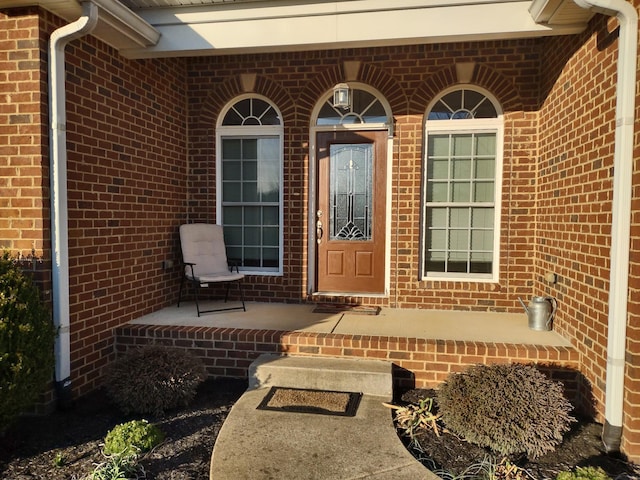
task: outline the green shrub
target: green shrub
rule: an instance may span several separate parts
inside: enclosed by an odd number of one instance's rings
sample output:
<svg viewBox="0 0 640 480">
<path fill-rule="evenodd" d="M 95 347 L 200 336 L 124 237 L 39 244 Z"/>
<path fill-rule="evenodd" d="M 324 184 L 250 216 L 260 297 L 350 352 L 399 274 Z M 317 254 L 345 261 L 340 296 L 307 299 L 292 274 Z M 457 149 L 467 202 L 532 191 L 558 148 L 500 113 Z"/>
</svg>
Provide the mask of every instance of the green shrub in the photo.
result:
<svg viewBox="0 0 640 480">
<path fill-rule="evenodd" d="M 147 452 L 164 440 L 164 433 L 156 426 L 144 420 L 135 420 L 115 426 L 105 437 L 104 453 L 108 455 L 123 455 L 128 456 L 132 454 L 138 454 Z"/>
<path fill-rule="evenodd" d="M 532 459 L 554 450 L 570 427 L 570 423 L 575 421 L 569 414 L 572 409 L 570 402 L 564 397 L 562 384 L 552 381 L 532 366 L 517 364 L 499 365 L 477 365 L 461 373 L 451 374 L 437 392 L 439 411 L 445 426 L 468 441 L 505 455 L 525 453 Z"/>
<path fill-rule="evenodd" d="M 0 431 L 4 430 L 20 413 L 34 403 L 52 377 L 54 361 L 53 347 L 55 332 L 49 311 L 41 299 L 39 290 L 33 283 L 31 278 L 24 274 L 16 262 L 11 259 L 8 253 L 4 252 L 0 257 Z"/>
<path fill-rule="evenodd" d="M 557 475 L 556 480 L 611 480 L 611 477 L 607 475 L 603 469 L 599 467 L 576 467 L 575 471 L 568 472 L 562 472 Z"/>
<path fill-rule="evenodd" d="M 167 410 L 189 404 L 195 396 L 198 386 L 206 377 L 204 366 L 200 360 L 184 350 L 157 345 L 153 345 L 127 352 L 124 356 L 113 363 L 107 374 L 106 385 L 108 394 L 125 414 L 133 413 L 161 415 Z"/>
</svg>

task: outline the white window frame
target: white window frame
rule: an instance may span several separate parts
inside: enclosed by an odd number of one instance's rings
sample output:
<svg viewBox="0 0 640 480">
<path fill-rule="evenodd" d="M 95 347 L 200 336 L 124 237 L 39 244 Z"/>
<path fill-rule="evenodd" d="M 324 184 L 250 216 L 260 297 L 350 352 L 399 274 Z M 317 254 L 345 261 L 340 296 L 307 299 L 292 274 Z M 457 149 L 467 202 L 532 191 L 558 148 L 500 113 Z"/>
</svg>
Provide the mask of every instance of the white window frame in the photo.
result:
<svg viewBox="0 0 640 480">
<path fill-rule="evenodd" d="M 223 208 L 222 187 L 223 183 L 222 154 L 222 142 L 224 138 L 240 138 L 279 137 L 279 196 L 278 200 L 279 224 L 279 246 L 278 253 L 279 257 L 277 270 L 266 270 L 255 268 L 240 267 L 240 272 L 251 275 L 274 276 L 283 276 L 284 254 L 284 145 L 284 127 L 281 113 L 274 103 L 267 98 L 257 94 L 246 94 L 234 98 L 221 111 L 216 129 L 216 216 L 218 223 L 222 224 L 223 216 L 222 212 Z M 261 125 L 227 126 L 222 125 L 225 116 L 234 105 L 247 98 L 259 99 L 269 104 L 276 112 L 278 117 L 281 121 L 280 125 Z"/>
<path fill-rule="evenodd" d="M 501 108 L 493 96 L 484 90 L 474 86 L 466 85 L 458 85 L 444 91 L 430 103 L 425 115 L 424 140 L 424 152 L 422 173 L 422 217 L 420 261 L 420 278 L 424 281 L 430 281 L 434 280 L 495 283 L 499 280 L 500 250 L 500 229 L 504 144 L 504 121 Z M 492 270 L 490 274 L 480 273 L 446 272 L 427 272 L 425 267 L 428 220 L 427 215 L 428 209 L 427 200 L 427 167 L 429 135 L 434 134 L 469 134 L 493 133 L 496 137 L 495 177 L 494 190 L 494 222 Z M 428 115 L 436 102 L 449 93 L 461 89 L 472 90 L 481 94 L 491 101 L 497 113 L 496 118 L 461 119 L 449 120 L 428 120 Z"/>
</svg>

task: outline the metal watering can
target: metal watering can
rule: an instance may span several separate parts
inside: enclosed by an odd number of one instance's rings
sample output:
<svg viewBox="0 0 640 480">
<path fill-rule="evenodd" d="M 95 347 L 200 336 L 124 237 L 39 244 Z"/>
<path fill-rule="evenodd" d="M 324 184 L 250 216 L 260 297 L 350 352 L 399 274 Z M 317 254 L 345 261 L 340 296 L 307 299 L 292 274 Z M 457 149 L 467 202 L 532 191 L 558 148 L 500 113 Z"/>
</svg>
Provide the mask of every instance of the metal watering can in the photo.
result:
<svg viewBox="0 0 640 480">
<path fill-rule="evenodd" d="M 518 299 L 522 305 L 527 315 L 529 328 L 533 330 L 544 331 L 550 331 L 552 328 L 552 321 L 557 309 L 557 302 L 555 298 L 551 297 L 533 296 L 528 306 L 526 306 L 522 299 L 519 296 Z"/>
</svg>

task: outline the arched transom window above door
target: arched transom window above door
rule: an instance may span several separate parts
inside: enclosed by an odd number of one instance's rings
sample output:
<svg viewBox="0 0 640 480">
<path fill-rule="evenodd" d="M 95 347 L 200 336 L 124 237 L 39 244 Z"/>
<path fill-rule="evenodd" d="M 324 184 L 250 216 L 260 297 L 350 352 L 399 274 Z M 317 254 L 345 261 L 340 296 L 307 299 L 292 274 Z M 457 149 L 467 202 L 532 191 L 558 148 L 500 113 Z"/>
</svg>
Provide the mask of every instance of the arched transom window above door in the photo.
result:
<svg viewBox="0 0 640 480">
<path fill-rule="evenodd" d="M 222 110 L 217 128 L 216 188 L 217 220 L 224 228 L 225 242 L 229 259 L 239 264 L 240 270 L 248 273 L 282 275 L 283 258 L 283 128 L 281 115 L 276 106 L 265 98 L 253 95 L 245 95 L 234 100 Z"/>
<path fill-rule="evenodd" d="M 391 117 L 388 107 L 383 102 L 380 97 L 370 91 L 357 87 L 349 88 L 350 100 L 349 105 L 345 107 L 334 106 L 333 95 L 329 95 L 327 99 L 323 102 L 318 112 L 316 119 L 316 126 L 348 125 L 367 124 L 388 124 Z"/>
</svg>

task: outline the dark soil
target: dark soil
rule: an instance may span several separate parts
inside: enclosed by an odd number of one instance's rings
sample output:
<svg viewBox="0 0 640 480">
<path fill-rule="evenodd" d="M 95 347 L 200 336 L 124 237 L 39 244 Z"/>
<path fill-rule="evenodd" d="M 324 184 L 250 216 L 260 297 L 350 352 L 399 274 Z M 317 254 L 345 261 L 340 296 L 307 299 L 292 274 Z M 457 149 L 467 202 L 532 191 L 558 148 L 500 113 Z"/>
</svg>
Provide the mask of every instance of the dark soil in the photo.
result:
<svg viewBox="0 0 640 480">
<path fill-rule="evenodd" d="M 609 455 L 605 452 L 601 439 L 602 425 L 586 419 L 579 419 L 573 426 L 572 430 L 565 435 L 565 440 L 556 450 L 533 461 L 526 458 L 510 458 L 509 461 L 523 469 L 522 479 L 555 479 L 559 472 L 571 470 L 578 466 L 585 467 L 589 466 L 600 467 L 612 478 L 620 480 L 625 479 L 640 479 L 640 468 L 617 455 Z M 451 433 L 440 432 L 439 436 L 431 429 L 422 429 L 415 438 L 418 446 L 409 447 L 413 454 L 432 470 L 437 471 L 440 476 L 446 478 L 460 477 L 465 471 L 469 475 L 469 467 L 477 465 L 487 458 L 493 457 L 500 462 L 500 457 L 488 450 L 466 442 Z M 415 389 L 405 392 L 398 403 L 416 403 L 420 400 L 428 397 L 435 398 L 436 391 Z"/>
<path fill-rule="evenodd" d="M 116 425 L 139 417 L 124 416 L 107 400 L 104 392 L 99 391 L 76 402 L 74 408 L 42 417 L 24 417 L 0 439 L 0 479 L 13 480 L 84 480 L 104 459 L 101 449 L 101 444 L 108 431 Z M 246 388 L 246 381 L 229 379 L 207 380 L 200 386 L 197 396 L 189 407 L 173 412 L 169 412 L 161 418 L 144 417 L 151 422 L 157 423 L 166 435 L 165 441 L 142 458 L 140 462 L 148 479 L 163 480 L 197 480 L 208 479 L 211 454 L 216 437 L 232 405 L 242 394 Z"/>
<path fill-rule="evenodd" d="M 0 479 L 13 480 L 84 480 L 103 460 L 101 444 L 107 432 L 116 425 L 138 417 L 124 416 L 109 403 L 104 392 L 99 391 L 76 402 L 74 408 L 46 416 L 25 416 L 0 439 Z M 209 478 L 209 462 L 216 437 L 230 409 L 246 388 L 246 380 L 218 379 L 204 382 L 191 406 L 158 418 L 146 417 L 151 422 L 157 423 L 166 434 L 166 440 L 140 460 L 147 479 L 166 480 L 204 480 Z M 527 478 L 536 479 L 554 478 L 559 471 L 568 470 L 576 466 L 599 465 L 614 479 L 640 479 L 640 470 L 634 465 L 604 453 L 600 440 L 601 425 L 584 421 L 577 424 L 557 451 L 533 462 L 520 459 L 518 464 L 527 470 Z M 487 456 L 490 452 L 467 443 L 450 434 L 438 436 L 425 429 L 417 438 L 423 452 L 415 452 L 417 457 L 428 458 L 427 466 L 458 475 Z M 413 390 L 402 396 L 402 400 L 409 401 L 433 395 L 433 391 Z"/>
</svg>

